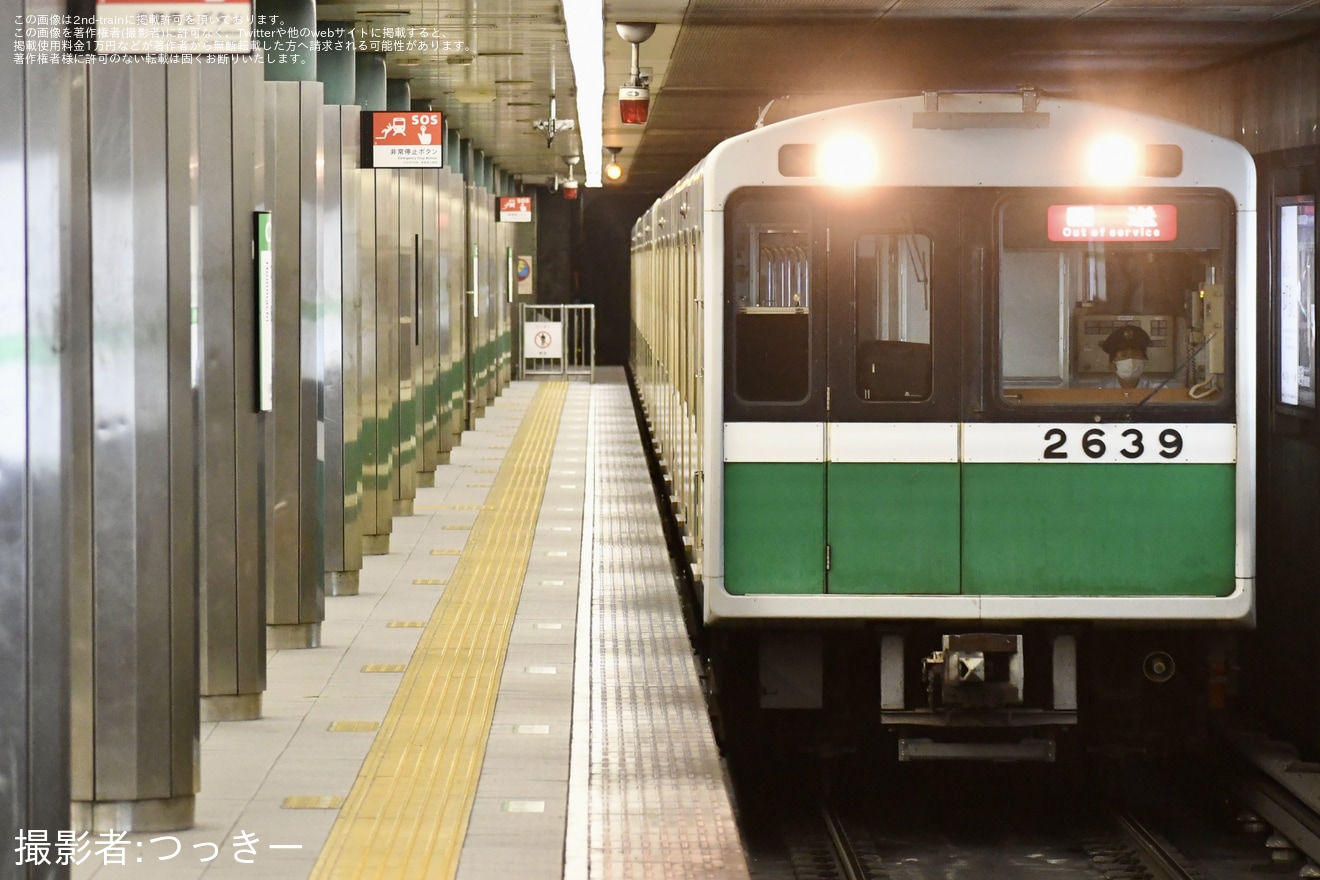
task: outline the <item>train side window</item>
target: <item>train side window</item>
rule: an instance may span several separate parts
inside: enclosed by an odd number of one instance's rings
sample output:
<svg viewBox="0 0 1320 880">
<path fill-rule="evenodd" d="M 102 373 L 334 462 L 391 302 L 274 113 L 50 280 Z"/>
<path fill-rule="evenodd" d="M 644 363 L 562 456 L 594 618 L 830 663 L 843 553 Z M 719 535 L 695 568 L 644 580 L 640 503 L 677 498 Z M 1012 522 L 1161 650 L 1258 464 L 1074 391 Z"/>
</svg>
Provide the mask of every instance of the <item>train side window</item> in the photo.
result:
<svg viewBox="0 0 1320 880">
<path fill-rule="evenodd" d="M 895 234 L 869 233 L 856 237 L 853 252 L 856 313 L 856 390 L 862 400 L 889 401 L 916 401 L 930 398 L 932 387 L 932 372 L 930 271 L 931 239 L 922 233 L 904 232 Z"/>
<path fill-rule="evenodd" d="M 799 402 L 809 397 L 811 352 L 810 319 L 812 303 L 812 233 L 809 209 L 804 205 L 778 200 L 747 200 L 738 202 L 732 209 L 732 240 L 729 290 L 733 312 L 733 360 L 734 386 L 738 397 L 749 402 Z"/>
<path fill-rule="evenodd" d="M 1000 207 L 998 300 L 1001 395 L 1009 403 L 1049 405 L 1214 404 L 1223 402 L 1232 382 L 1225 353 L 1231 349 L 1231 216 L 1221 198 L 1155 192 L 1122 204 L 1094 203 L 1063 193 L 1007 199 Z M 1119 353 L 1126 374 L 1120 379 L 1112 341 L 1118 332 L 1140 341 L 1140 353 L 1126 347 Z"/>
</svg>

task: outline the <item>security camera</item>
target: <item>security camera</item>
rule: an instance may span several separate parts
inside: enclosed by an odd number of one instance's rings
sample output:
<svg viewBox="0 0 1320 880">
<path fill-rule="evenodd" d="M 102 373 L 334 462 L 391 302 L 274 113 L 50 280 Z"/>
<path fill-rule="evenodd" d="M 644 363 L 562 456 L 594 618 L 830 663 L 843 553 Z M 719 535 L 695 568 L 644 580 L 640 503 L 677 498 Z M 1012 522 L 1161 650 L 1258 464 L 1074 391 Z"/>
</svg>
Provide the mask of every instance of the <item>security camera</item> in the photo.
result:
<svg viewBox="0 0 1320 880">
<path fill-rule="evenodd" d="M 620 87 L 619 94 L 619 105 L 620 119 L 623 124 L 642 125 L 647 122 L 649 111 L 649 101 L 650 97 L 649 88 L 643 85 L 633 86 Z"/>
</svg>

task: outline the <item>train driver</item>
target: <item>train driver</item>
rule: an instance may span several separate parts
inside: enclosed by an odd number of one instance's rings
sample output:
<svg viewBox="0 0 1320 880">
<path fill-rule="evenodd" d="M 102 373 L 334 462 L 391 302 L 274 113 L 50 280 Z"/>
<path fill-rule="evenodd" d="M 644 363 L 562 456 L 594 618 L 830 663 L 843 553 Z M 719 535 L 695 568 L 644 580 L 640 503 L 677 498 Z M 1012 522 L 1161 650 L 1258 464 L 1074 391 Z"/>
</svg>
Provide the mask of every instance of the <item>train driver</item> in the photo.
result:
<svg viewBox="0 0 1320 880">
<path fill-rule="evenodd" d="M 1133 325 L 1125 325 L 1115 328 L 1101 344 L 1101 349 L 1108 354 L 1110 364 L 1114 369 L 1120 387 L 1125 388 L 1143 387 L 1142 377 L 1147 361 L 1147 354 L 1150 343 L 1150 337 L 1141 327 Z"/>
</svg>

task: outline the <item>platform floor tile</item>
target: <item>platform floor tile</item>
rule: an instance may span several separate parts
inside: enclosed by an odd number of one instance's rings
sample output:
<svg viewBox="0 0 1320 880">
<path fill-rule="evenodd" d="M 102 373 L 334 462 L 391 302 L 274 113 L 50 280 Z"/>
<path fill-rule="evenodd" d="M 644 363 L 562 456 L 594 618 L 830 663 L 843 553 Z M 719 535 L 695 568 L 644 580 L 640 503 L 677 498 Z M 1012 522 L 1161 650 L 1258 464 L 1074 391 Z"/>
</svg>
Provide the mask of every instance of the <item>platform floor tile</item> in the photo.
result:
<svg viewBox="0 0 1320 880">
<path fill-rule="evenodd" d="M 450 462 L 437 468 L 436 487 L 418 489 L 415 516 L 394 518 L 389 555 L 365 557 L 358 596 L 327 597 L 321 648 L 269 651 L 262 719 L 200 725 L 200 783 L 194 828 L 179 831 L 130 834 L 119 843 L 123 862 L 102 836 L 91 834 L 70 873 L 71 880 L 290 880 L 309 877 L 335 821 L 337 810 L 309 805 L 346 798 L 374 740 L 375 732 L 331 732 L 328 727 L 340 720 L 383 722 L 402 675 L 361 673 L 361 666 L 373 663 L 409 663 L 423 629 L 391 626 L 390 622 L 428 620 L 446 585 L 414 585 L 414 579 L 446 580 L 458 558 L 429 555 L 430 546 L 463 547 L 469 533 L 444 526 L 471 522 L 490 490 L 465 488 L 467 483 L 491 478 L 475 469 L 499 468 L 508 450 L 510 437 L 499 435 L 520 424 L 540 385 L 518 382 L 492 404 L 454 450 Z M 235 838 L 245 834 L 256 836 L 251 864 L 238 861 Z"/>
<path fill-rule="evenodd" d="M 593 492 L 590 557 L 592 607 L 590 789 L 586 877 L 616 880 L 639 878 L 711 880 L 748 877 L 748 870 L 699 681 L 628 389 L 621 384 L 600 384 L 593 402 Z"/>
<path fill-rule="evenodd" d="M 490 727 L 455 875 L 460 880 L 628 880 L 632 878 L 746 878 L 748 874 L 686 633 L 623 370 L 604 369 L 595 384 L 568 383 L 511 626 Z M 365 558 L 360 595 L 328 598 L 321 649 L 270 652 L 263 718 L 249 722 L 202 725 L 201 782 L 195 828 L 170 834 L 129 835 L 124 865 L 108 864 L 93 846 L 71 880 L 256 880 L 309 878 L 354 787 L 427 631 L 426 627 L 450 585 L 479 516 L 490 511 L 492 490 L 541 384 L 516 381 L 490 406 L 435 473 L 435 488 L 418 488 L 413 517 L 394 518 L 390 555 Z M 235 839 L 246 833 L 259 838 L 251 864 L 236 860 Z M 161 857 L 162 836 L 180 841 L 180 853 L 168 861 Z M 404 672 L 362 672 L 364 667 L 402 666 Z"/>
</svg>

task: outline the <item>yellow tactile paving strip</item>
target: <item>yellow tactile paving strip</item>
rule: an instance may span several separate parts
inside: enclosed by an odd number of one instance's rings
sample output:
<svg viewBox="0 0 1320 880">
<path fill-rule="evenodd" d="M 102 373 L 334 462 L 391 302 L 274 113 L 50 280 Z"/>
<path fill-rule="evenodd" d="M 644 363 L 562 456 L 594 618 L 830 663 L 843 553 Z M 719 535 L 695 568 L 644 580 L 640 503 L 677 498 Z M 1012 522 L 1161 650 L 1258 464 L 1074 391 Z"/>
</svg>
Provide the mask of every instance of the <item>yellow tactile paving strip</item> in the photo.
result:
<svg viewBox="0 0 1320 880">
<path fill-rule="evenodd" d="M 340 878 L 423 878 L 443 880 L 454 877 L 481 769 L 512 624 L 520 596 L 561 413 L 568 389 L 567 383 L 547 383 L 538 389 L 444 592 L 424 630 L 385 719 L 311 875 L 314 880 Z"/>
</svg>

